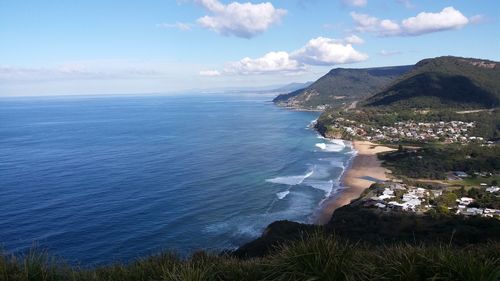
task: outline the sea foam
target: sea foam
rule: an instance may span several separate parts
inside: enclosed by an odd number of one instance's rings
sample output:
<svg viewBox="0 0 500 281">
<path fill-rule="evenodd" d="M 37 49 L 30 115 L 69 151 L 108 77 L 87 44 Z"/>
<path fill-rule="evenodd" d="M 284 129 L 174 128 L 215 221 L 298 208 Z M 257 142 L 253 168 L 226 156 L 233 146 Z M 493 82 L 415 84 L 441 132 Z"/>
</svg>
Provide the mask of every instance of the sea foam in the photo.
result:
<svg viewBox="0 0 500 281">
<path fill-rule="evenodd" d="M 285 197 L 291 192 L 287 190 L 287 191 L 280 192 L 276 193 L 276 195 L 280 200 L 285 198 Z"/>
<path fill-rule="evenodd" d="M 339 152 L 343 150 L 344 150 L 345 146 L 346 145 L 334 143 L 317 143 L 315 146 L 319 148 L 324 151 L 329 152 Z"/>
<path fill-rule="evenodd" d="M 330 196 L 331 192 L 332 192 L 334 183 L 333 180 L 308 180 L 306 184 L 314 188 L 322 191 L 325 193 L 325 197 L 326 197 Z"/>
<path fill-rule="evenodd" d="M 329 164 L 331 167 L 335 167 L 340 168 L 344 170 L 345 169 L 345 165 L 343 160 L 338 158 L 321 158 L 318 160 L 329 162 Z"/>
<path fill-rule="evenodd" d="M 301 184 L 304 180 L 311 176 L 314 172 L 311 170 L 304 175 L 294 176 L 290 176 L 278 177 L 271 179 L 265 180 L 268 182 L 279 184 L 290 185 L 297 185 Z"/>
</svg>

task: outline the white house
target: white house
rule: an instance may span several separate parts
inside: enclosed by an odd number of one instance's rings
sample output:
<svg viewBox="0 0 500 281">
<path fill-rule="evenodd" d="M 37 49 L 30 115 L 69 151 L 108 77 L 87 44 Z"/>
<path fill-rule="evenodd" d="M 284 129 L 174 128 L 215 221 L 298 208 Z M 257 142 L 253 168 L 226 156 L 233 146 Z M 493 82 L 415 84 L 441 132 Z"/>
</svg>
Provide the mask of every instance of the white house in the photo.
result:
<svg viewBox="0 0 500 281">
<path fill-rule="evenodd" d="M 467 197 L 463 197 L 459 199 L 457 199 L 457 201 L 460 205 L 464 205 L 466 206 L 472 203 L 475 200 L 472 198 Z"/>
<path fill-rule="evenodd" d="M 500 191 L 500 187 L 494 186 L 490 186 L 492 187 L 486 188 L 486 191 L 491 193 L 495 193 L 499 191 Z"/>
</svg>

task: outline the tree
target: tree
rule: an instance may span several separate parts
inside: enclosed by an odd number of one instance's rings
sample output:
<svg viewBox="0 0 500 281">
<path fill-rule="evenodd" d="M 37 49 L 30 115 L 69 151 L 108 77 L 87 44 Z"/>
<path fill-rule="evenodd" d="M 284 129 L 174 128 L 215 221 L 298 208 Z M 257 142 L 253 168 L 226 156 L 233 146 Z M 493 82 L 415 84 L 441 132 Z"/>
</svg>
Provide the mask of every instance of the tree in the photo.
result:
<svg viewBox="0 0 500 281">
<path fill-rule="evenodd" d="M 456 204 L 457 196 L 455 193 L 449 192 L 445 192 L 447 193 L 444 193 L 440 196 L 438 201 L 438 205 L 440 205 L 448 207 L 454 207 Z"/>
<path fill-rule="evenodd" d="M 460 186 L 462 187 L 460 189 L 455 191 L 455 193 L 456 193 L 458 197 L 463 197 L 467 195 L 467 191 L 466 191 L 464 186 Z"/>
<path fill-rule="evenodd" d="M 436 210 L 438 214 L 447 215 L 451 212 L 450 211 L 447 206 L 442 205 L 438 205 L 436 208 Z"/>
<path fill-rule="evenodd" d="M 475 188 L 471 188 L 470 190 L 469 188 L 468 195 L 468 196 L 472 198 L 476 198 L 478 197 L 480 192 L 479 191 L 479 190 Z"/>
</svg>

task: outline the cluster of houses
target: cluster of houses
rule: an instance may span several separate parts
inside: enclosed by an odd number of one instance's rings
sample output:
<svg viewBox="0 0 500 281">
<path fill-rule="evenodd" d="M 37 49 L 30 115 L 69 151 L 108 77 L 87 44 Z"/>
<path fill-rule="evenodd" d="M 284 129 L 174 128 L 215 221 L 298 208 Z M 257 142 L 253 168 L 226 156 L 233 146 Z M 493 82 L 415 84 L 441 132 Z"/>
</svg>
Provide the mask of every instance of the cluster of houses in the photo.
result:
<svg viewBox="0 0 500 281">
<path fill-rule="evenodd" d="M 380 188 L 376 194 L 372 194 L 365 203 L 365 207 L 369 207 L 373 206 L 381 209 L 405 211 L 418 212 L 424 212 L 430 208 L 426 204 L 430 195 L 430 191 L 426 189 L 410 186 L 403 184 L 391 182 L 386 182 L 382 191 Z M 440 189 L 438 193 L 443 193 Z"/>
<path fill-rule="evenodd" d="M 372 141 L 379 141 L 398 142 L 402 140 L 421 141 L 439 141 L 447 143 L 469 143 L 474 142 L 481 143 L 485 142 L 483 138 L 469 135 L 470 131 L 476 126 L 475 122 L 452 121 L 448 122 L 441 121 L 439 122 L 416 122 L 410 121 L 400 122 L 396 122 L 391 126 L 375 127 L 359 123 L 355 121 L 340 117 L 336 119 L 332 126 L 337 129 L 341 129 L 347 134 L 353 137 L 358 137 Z"/>
<path fill-rule="evenodd" d="M 469 205 L 473 203 L 475 200 L 474 198 L 466 197 L 462 197 L 456 200 L 456 201 L 458 205 L 455 211 L 455 214 L 460 215 L 471 216 L 494 217 L 500 217 L 500 210 L 495 209 L 485 208 L 469 207 Z M 497 193 L 500 188 L 496 187 L 495 186 Z"/>
<path fill-rule="evenodd" d="M 443 189 L 427 189 L 394 182 L 386 182 L 381 184 L 378 188 L 369 192 L 367 196 L 362 199 L 363 207 L 376 208 L 386 211 L 402 211 L 418 213 L 424 213 L 437 207 L 429 203 L 438 199 L 443 193 Z M 474 198 L 462 197 L 456 200 L 455 206 L 447 208 L 452 212 L 458 215 L 471 216 L 493 217 L 500 218 L 500 210 L 485 208 L 469 207 L 475 200 Z M 500 196 L 500 187 L 492 186 L 485 189 L 486 192 L 494 193 Z"/>
</svg>

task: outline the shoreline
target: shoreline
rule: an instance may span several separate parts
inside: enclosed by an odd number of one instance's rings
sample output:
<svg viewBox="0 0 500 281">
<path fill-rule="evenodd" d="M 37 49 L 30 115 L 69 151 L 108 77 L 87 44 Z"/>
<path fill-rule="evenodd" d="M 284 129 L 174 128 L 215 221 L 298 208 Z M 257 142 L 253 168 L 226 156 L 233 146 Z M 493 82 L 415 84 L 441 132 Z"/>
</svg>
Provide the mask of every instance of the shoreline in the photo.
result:
<svg viewBox="0 0 500 281">
<path fill-rule="evenodd" d="M 316 112 L 320 113 L 324 111 L 325 110 L 309 108 L 305 108 L 298 106 L 289 106 L 278 104 L 274 102 L 273 102 L 275 105 L 281 108 L 293 111 L 304 112 Z"/>
<path fill-rule="evenodd" d="M 380 165 L 381 163 L 377 156 L 378 153 L 390 151 L 394 151 L 394 149 L 367 141 L 352 141 L 352 147 L 357 153 L 353 158 L 341 178 L 341 189 L 339 193 L 327 199 L 321 204 L 320 209 L 315 219 L 315 224 L 323 225 L 329 222 L 335 210 L 348 204 L 352 201 L 359 198 L 363 191 L 369 187 L 378 180 L 384 181 L 389 179 L 390 171 Z"/>
</svg>

